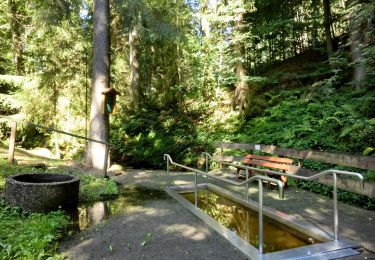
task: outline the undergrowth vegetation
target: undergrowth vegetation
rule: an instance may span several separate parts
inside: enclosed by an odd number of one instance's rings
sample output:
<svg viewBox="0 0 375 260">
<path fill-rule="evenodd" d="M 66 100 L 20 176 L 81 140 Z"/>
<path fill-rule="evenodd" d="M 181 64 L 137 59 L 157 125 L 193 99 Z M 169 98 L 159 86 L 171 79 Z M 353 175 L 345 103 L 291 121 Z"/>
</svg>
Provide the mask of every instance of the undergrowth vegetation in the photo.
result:
<svg viewBox="0 0 375 260">
<path fill-rule="evenodd" d="M 126 163 L 140 168 L 147 167 L 162 168 L 165 164 L 162 157 L 164 153 L 169 153 L 173 154 L 175 159 L 186 164 L 195 164 L 200 153 L 204 151 L 207 143 L 206 140 L 199 139 L 199 132 L 197 128 L 197 123 L 200 119 L 200 115 L 187 115 L 183 113 L 176 114 L 174 110 L 169 112 L 148 110 L 132 114 L 132 115 L 117 118 L 111 131 L 111 142 L 117 146 L 113 155 L 118 161 L 126 161 Z"/>
<path fill-rule="evenodd" d="M 374 91 L 352 92 L 349 93 L 344 89 L 331 95 L 309 95 L 306 90 L 301 89 L 290 91 L 284 91 L 282 95 L 272 96 L 270 100 L 271 104 L 276 102 L 276 99 L 282 99 L 282 101 L 274 106 L 272 106 L 265 111 L 264 115 L 244 123 L 234 135 L 232 140 L 241 142 L 271 144 L 283 147 L 291 147 L 299 149 L 306 149 L 354 154 L 365 154 L 371 144 L 374 144 L 375 138 L 375 112 Z"/>
<path fill-rule="evenodd" d="M 52 212 L 47 214 L 29 213 L 23 213 L 20 209 L 11 207 L 0 196 L 0 259 L 45 259 L 52 256 L 57 257 L 56 253 L 58 244 L 57 241 L 62 235 L 70 222 L 69 218 L 63 211 Z"/>
<path fill-rule="evenodd" d="M 0 159 L 0 255 L 0 259 L 46 259 L 50 257 L 54 259 L 59 259 L 60 257 L 57 252 L 58 244 L 58 240 L 65 234 L 71 223 L 71 220 L 65 212 L 61 211 L 53 212 L 46 214 L 22 212 L 21 209 L 12 207 L 1 197 L 4 190 L 6 177 L 18 174 L 25 173 L 41 172 L 41 170 L 19 165 L 8 165 L 5 160 Z M 94 177 L 90 175 L 74 171 L 70 171 L 62 167 L 54 167 L 45 171 L 51 173 L 59 173 L 74 174 L 80 178 L 79 202 L 91 202 L 113 198 L 118 195 L 118 189 L 114 181 L 109 179 Z"/>
</svg>

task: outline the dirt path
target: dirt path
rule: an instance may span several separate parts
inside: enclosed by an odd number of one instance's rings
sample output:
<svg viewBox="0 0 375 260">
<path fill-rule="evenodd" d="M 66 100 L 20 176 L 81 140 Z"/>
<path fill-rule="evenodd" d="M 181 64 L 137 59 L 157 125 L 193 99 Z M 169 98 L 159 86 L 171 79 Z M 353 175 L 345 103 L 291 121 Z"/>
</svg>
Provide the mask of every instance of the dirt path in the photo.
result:
<svg viewBox="0 0 375 260">
<path fill-rule="evenodd" d="M 170 198 L 158 198 L 154 200 L 148 200 L 144 204 L 127 207 L 121 212 L 104 223 L 74 236 L 70 239 L 61 243 L 61 250 L 71 259 L 245 259 L 246 257 L 223 238 L 199 219 Z M 332 230 L 332 200 L 300 189 L 291 187 L 286 190 L 285 199 L 280 200 L 277 195 L 277 191 L 272 189 L 266 189 L 264 201 L 266 205 L 307 220 L 330 234 Z M 343 203 L 339 203 L 340 236 L 361 242 L 365 249 L 364 254 L 349 259 L 375 259 L 375 255 L 369 251 L 375 251 L 375 212 L 363 210 Z M 125 187 L 140 186 L 155 189 L 159 189 L 166 185 L 172 178 L 165 171 L 133 170 L 119 171 L 110 172 L 113 178 Z M 173 181 L 178 184 L 187 184 L 192 182 L 194 175 L 187 173 L 179 174 L 173 172 Z M 255 185 L 250 190 L 252 199 L 257 200 L 257 189 Z M 244 192 L 239 189 L 233 189 L 241 194 Z"/>
</svg>

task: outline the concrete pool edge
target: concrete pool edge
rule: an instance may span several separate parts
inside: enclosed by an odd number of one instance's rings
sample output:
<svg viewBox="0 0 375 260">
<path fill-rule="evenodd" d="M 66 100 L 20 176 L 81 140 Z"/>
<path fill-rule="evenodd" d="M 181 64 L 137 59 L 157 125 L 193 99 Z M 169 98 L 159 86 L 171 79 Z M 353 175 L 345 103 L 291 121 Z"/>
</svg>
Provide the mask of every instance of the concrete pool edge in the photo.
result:
<svg viewBox="0 0 375 260">
<path fill-rule="evenodd" d="M 205 213 L 199 208 L 196 209 L 193 204 L 180 195 L 179 192 L 194 190 L 194 186 L 188 185 L 183 186 L 178 186 L 166 187 L 165 190 L 169 195 L 177 200 L 180 204 L 202 220 L 224 237 L 232 244 L 251 259 L 278 259 L 299 258 L 308 259 L 308 257 L 313 257 L 313 255 L 330 252 L 338 250 L 356 248 L 360 247 L 360 244 L 354 241 L 343 239 L 336 241 L 333 240 L 330 235 L 314 226 L 310 223 L 304 220 L 299 220 L 292 216 L 268 207 L 263 207 L 264 215 L 275 221 L 287 226 L 297 231 L 321 241 L 321 243 L 290 249 L 260 255 L 258 249 L 247 242 L 238 236 L 233 232 L 219 223 L 213 218 Z M 199 184 L 198 189 L 208 188 L 244 206 L 257 211 L 258 203 L 254 201 L 249 201 L 249 203 L 239 198 L 233 193 L 229 191 L 212 184 Z"/>
</svg>

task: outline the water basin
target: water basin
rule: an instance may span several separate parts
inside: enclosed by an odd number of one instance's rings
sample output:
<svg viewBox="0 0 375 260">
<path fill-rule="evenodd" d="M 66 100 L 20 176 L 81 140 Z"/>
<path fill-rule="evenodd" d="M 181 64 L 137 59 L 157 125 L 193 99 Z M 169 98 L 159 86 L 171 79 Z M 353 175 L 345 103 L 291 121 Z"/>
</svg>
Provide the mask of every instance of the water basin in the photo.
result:
<svg viewBox="0 0 375 260">
<path fill-rule="evenodd" d="M 12 206 L 19 207 L 26 211 L 33 212 L 47 212 L 60 209 L 69 210 L 76 208 L 78 203 L 79 183 L 79 178 L 71 175 L 63 174 L 31 173 L 33 174 L 23 174 L 7 177 L 5 189 L 5 198 Z"/>
<path fill-rule="evenodd" d="M 206 189 L 205 189 L 198 192 L 198 207 L 221 224 L 235 233 L 240 237 L 255 247 L 258 247 L 258 212 L 248 208 L 234 201 Z M 264 243 L 263 247 L 265 253 L 279 251 L 303 246 L 320 242 L 306 235 L 295 231 L 286 226 L 276 222 L 266 216 L 264 219 Z M 183 193 L 180 194 L 193 204 L 194 204 L 194 193 Z"/>
</svg>

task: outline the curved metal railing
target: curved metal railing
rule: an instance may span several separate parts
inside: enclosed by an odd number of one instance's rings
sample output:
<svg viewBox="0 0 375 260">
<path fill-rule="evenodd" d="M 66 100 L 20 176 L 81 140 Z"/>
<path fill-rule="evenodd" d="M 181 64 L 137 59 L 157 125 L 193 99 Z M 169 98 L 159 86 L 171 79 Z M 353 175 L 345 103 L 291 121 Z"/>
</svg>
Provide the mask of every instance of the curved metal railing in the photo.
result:
<svg viewBox="0 0 375 260">
<path fill-rule="evenodd" d="M 258 250 L 261 255 L 263 252 L 263 188 L 262 181 L 272 182 L 277 184 L 279 188 L 279 197 L 282 198 L 284 197 L 284 184 L 279 180 L 265 176 L 257 175 L 253 176 L 249 179 L 249 172 L 245 168 L 247 177 L 245 181 L 241 182 L 237 182 L 233 181 L 205 172 L 174 162 L 169 154 L 164 154 L 164 158 L 167 162 L 167 169 L 168 175 L 170 172 L 170 163 L 178 167 L 191 171 L 195 172 L 194 188 L 195 186 L 194 193 L 194 201 L 195 209 L 198 209 L 197 205 L 198 201 L 197 189 L 197 174 L 199 174 L 227 183 L 237 186 L 241 186 L 246 185 L 246 196 L 248 202 L 248 184 L 254 181 L 258 181 L 258 188 L 259 186 L 258 195 L 258 209 L 259 231 L 259 246 Z"/>
<path fill-rule="evenodd" d="M 311 176 L 302 176 L 291 174 L 270 170 L 261 169 L 253 167 L 221 161 L 215 160 L 213 158 L 209 153 L 204 152 L 206 160 L 205 164 L 207 173 L 209 169 L 209 159 L 213 160 L 212 161 L 242 169 L 246 170 L 247 175 L 249 170 L 262 173 L 289 177 L 304 180 L 313 180 L 325 175 L 332 174 L 333 178 L 333 202 L 334 224 L 334 239 L 338 241 L 338 226 L 339 228 L 338 219 L 337 196 L 337 175 L 344 175 L 356 177 L 360 179 L 362 190 L 364 187 L 364 178 L 362 174 L 355 172 L 344 171 L 332 169 L 323 171 L 315 174 Z"/>
</svg>

